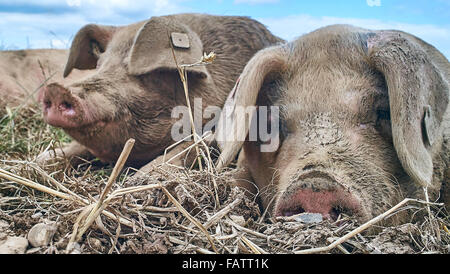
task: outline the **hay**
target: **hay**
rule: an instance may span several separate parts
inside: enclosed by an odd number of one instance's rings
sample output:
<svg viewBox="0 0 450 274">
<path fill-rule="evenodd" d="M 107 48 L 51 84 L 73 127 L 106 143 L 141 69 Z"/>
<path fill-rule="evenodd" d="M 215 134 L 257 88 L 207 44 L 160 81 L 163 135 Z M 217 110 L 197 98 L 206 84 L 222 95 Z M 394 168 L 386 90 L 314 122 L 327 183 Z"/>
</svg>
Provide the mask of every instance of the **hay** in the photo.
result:
<svg viewBox="0 0 450 274">
<path fill-rule="evenodd" d="M 287 218 L 275 220 L 261 212 L 256 202 L 238 188 L 232 187 L 232 178 L 236 170 L 229 169 L 219 172 L 215 170 L 211 159 L 210 150 L 199 137 L 194 144 L 207 167 L 201 170 L 178 168 L 169 165 L 161 165 L 145 176 L 135 176 L 136 169 L 107 166 L 95 160 L 89 161 L 74 167 L 65 159 L 41 167 L 35 162 L 37 155 L 46 150 L 55 150 L 71 140 L 61 131 L 43 123 L 39 107 L 32 103 L 16 108 L 0 108 L 0 225 L 0 241 L 7 236 L 25 236 L 35 224 L 50 221 L 57 223 L 57 232 L 48 246 L 28 249 L 26 253 L 137 253 L 204 254 L 219 253 L 224 254 L 247 253 L 255 254 L 324 252 L 329 253 L 449 253 L 450 237 L 449 228 L 449 215 L 442 206 L 424 202 L 402 204 L 381 218 L 388 218 L 403 210 L 413 212 L 429 212 L 418 222 L 383 228 L 377 220 L 365 227 L 349 217 L 341 216 L 339 222 L 331 223 L 327 221 L 313 224 L 306 224 Z"/>
<path fill-rule="evenodd" d="M 24 144 L 31 149 L 25 153 L 9 153 L 5 150 L 0 151 L 0 162 L 1 174 L 13 174 L 8 180 L 0 179 L 0 221 L 8 223 L 7 231 L 0 232 L 12 236 L 25 236 L 34 224 L 52 220 L 58 224 L 58 230 L 49 246 L 29 249 L 28 253 L 160 253 L 183 254 L 200 253 L 204 254 L 217 253 L 225 254 L 244 253 L 260 254 L 273 253 L 299 253 L 311 248 L 326 247 L 361 226 L 354 220 L 345 217 L 338 223 L 323 222 L 315 224 L 308 224 L 282 219 L 277 221 L 262 217 L 257 204 L 240 189 L 230 186 L 235 169 L 225 170 L 219 173 L 215 172 L 171 168 L 167 166 L 158 167 L 148 175 L 131 177 L 136 171 L 128 167 L 122 171 L 104 199 L 108 201 L 102 213 L 75 244 L 69 245 L 74 228 L 83 212 L 88 212 L 98 201 L 110 179 L 114 167 L 101 165 L 94 160 L 73 168 L 65 161 L 40 168 L 34 161 L 37 154 L 49 146 L 53 148 L 56 144 L 65 143 L 55 139 L 54 129 L 35 122 L 36 127 L 31 127 L 26 131 L 18 131 L 13 134 L 16 141 L 27 142 L 28 134 L 41 133 L 38 145 Z M 448 253 L 450 238 L 448 231 L 448 218 L 442 207 L 431 205 L 431 211 L 435 214 L 434 221 L 428 218 L 416 224 L 409 223 L 394 227 L 378 227 L 379 232 L 370 234 L 359 233 L 340 242 L 333 249 L 321 250 L 327 253 Z M 36 119 L 35 115 L 25 116 L 36 112 L 29 109 L 16 117 L 15 124 L 23 124 L 25 119 Z M 2 140 L 13 137 L 2 128 Z M 407 210 L 426 211 L 425 207 L 412 207 Z M 25 187 L 20 180 L 33 183 Z M 13 142 L 8 142 L 10 150 L 14 148 Z M 39 191 L 34 184 L 43 186 Z"/>
</svg>

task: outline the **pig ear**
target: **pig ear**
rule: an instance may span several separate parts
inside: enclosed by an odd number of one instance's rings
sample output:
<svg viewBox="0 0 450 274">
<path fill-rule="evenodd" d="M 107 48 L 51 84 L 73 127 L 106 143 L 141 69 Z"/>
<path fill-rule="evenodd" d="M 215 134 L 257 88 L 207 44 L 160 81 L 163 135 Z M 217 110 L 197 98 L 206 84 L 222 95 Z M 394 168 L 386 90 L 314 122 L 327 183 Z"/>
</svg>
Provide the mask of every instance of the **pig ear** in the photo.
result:
<svg viewBox="0 0 450 274">
<path fill-rule="evenodd" d="M 111 26 L 104 26 L 92 24 L 89 24 L 80 29 L 74 38 L 71 46 L 68 60 L 64 70 L 64 77 L 67 77 L 74 68 L 82 70 L 91 69 L 96 69 L 98 58 L 98 54 L 104 52 L 115 31 L 118 28 Z"/>
<path fill-rule="evenodd" d="M 367 45 L 370 60 L 376 69 L 384 75 L 387 84 L 390 106 L 393 142 L 399 159 L 404 169 L 414 182 L 422 186 L 430 186 L 433 174 L 433 145 L 443 137 L 443 127 L 444 117 L 449 101 L 449 94 L 448 75 L 450 68 L 448 61 L 434 48 L 419 39 L 405 33 L 390 31 L 383 31 L 372 34 L 368 41 Z"/>
<path fill-rule="evenodd" d="M 217 163 L 217 168 L 219 169 L 228 165 L 234 159 L 241 148 L 248 133 L 250 125 L 241 119 L 239 119 L 237 108 L 244 109 L 250 106 L 255 106 L 260 92 L 266 80 L 274 75 L 278 75 L 287 69 L 287 63 L 288 53 L 284 47 L 278 46 L 259 51 L 248 63 L 244 69 L 237 83 L 229 95 L 227 99 L 216 129 L 215 137 L 222 152 Z M 252 120 L 253 112 L 250 112 L 248 121 Z"/>
<path fill-rule="evenodd" d="M 191 30 L 185 25 L 171 19 L 163 17 L 154 17 L 146 22 L 140 29 L 135 37 L 134 43 L 131 50 L 129 61 L 129 73 L 132 75 L 143 75 L 157 70 L 164 71 L 177 71 L 176 63 L 173 56 L 172 47 L 179 65 L 184 64 L 192 64 L 199 61 L 203 55 L 203 45 L 198 35 Z M 187 68 L 187 72 L 196 74 L 205 79 L 208 74 L 205 66 L 194 66 Z"/>
</svg>

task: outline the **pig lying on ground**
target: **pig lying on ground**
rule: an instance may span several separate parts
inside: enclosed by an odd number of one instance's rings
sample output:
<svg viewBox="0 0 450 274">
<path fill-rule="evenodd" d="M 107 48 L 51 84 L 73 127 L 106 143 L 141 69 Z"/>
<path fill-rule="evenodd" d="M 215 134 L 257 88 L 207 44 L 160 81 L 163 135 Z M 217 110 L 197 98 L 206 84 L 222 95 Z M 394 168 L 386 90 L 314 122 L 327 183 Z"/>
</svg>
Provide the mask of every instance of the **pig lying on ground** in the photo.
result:
<svg viewBox="0 0 450 274">
<path fill-rule="evenodd" d="M 450 65 L 447 59 L 435 48 L 416 37 L 400 31 L 372 31 L 344 25 L 336 25 L 323 28 L 303 36 L 296 41 L 262 50 L 249 61 L 225 105 L 216 134 L 222 153 L 219 159 L 219 168 L 228 165 L 242 148 L 238 161 L 240 172 L 236 179 L 237 183 L 258 195 L 262 205 L 276 216 L 288 216 L 304 212 L 319 213 L 325 218 L 335 220 L 342 212 L 364 221 L 377 216 L 393 206 L 405 197 L 424 198 L 423 187 L 427 187 L 431 201 L 441 198 L 448 204 L 449 192 L 449 164 L 450 158 L 449 139 L 450 135 L 449 98 Z M 261 152 L 261 147 L 268 144 L 268 140 L 249 141 L 250 123 L 238 118 L 237 110 L 250 106 L 278 106 L 279 114 L 269 112 L 267 123 L 279 118 L 279 124 L 273 128 L 278 134 L 279 145 L 268 152 Z"/>
<path fill-rule="evenodd" d="M 5 51 L 0 51 L 0 107 L 4 107 L 7 105 L 13 106 L 21 104 L 29 97 L 35 100 L 39 89 L 44 86 L 46 81 L 53 81 L 62 80 L 62 73 L 68 54 L 68 50 L 44 49 L 38 50 L 27 50 Z M 84 73 L 77 71 L 69 78 L 80 78 Z"/>
<path fill-rule="evenodd" d="M 261 24 L 246 17 L 216 16 L 197 14 L 179 14 L 169 16 L 155 17 L 143 22 L 121 27 L 95 25 L 91 24 L 84 27 L 75 36 L 63 76 L 69 75 L 73 68 L 82 69 L 96 69 L 95 73 L 89 77 L 69 85 L 55 83 L 48 85 L 42 93 L 44 120 L 51 125 L 62 128 L 76 140 L 57 154 L 64 154 L 68 157 L 91 154 L 105 162 L 115 161 L 121 152 L 126 141 L 130 138 L 135 138 L 136 142 L 129 158 L 128 164 L 139 166 L 149 163 L 164 152 L 165 148 L 172 144 L 171 131 L 173 125 L 177 120 L 170 117 L 174 106 L 187 105 L 181 80 L 173 57 L 172 46 L 179 64 L 191 64 L 197 62 L 204 53 L 215 52 L 218 58 L 208 66 L 195 66 L 186 68 L 188 77 L 191 102 L 197 97 L 203 98 L 203 106 L 222 106 L 228 93 L 247 62 L 258 50 L 282 41 L 273 35 Z M 48 152 L 39 159 L 47 159 L 53 157 Z M 172 154 L 178 153 L 185 145 L 173 150 Z"/>
</svg>

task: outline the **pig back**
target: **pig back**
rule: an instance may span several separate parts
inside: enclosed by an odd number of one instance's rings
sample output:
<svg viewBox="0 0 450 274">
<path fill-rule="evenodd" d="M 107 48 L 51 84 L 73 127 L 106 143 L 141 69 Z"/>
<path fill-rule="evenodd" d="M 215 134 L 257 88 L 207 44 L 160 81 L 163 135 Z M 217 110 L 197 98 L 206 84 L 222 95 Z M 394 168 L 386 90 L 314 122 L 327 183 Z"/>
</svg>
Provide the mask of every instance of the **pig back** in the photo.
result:
<svg viewBox="0 0 450 274">
<path fill-rule="evenodd" d="M 246 64 L 255 53 L 262 49 L 275 44 L 285 42 L 281 38 L 274 36 L 265 26 L 258 22 L 247 17 L 237 16 L 218 16 L 202 14 L 180 14 L 174 15 L 178 21 L 186 24 L 193 31 L 198 35 L 203 44 L 203 49 L 205 53 L 215 52 L 217 57 L 213 63 L 207 66 L 208 71 L 212 77 L 217 90 L 209 92 L 213 93 L 202 97 L 207 103 L 219 106 L 223 105 L 228 94 L 231 90 Z"/>
<path fill-rule="evenodd" d="M 26 50 L 0 51 L 0 95 L 2 99 L 0 102 L 0 107 L 7 105 L 13 106 L 20 104 L 29 96 L 36 98 L 37 90 L 48 80 L 56 80 L 63 77 L 60 75 L 68 54 L 68 50 L 57 50 L 44 49 L 40 50 Z"/>
</svg>

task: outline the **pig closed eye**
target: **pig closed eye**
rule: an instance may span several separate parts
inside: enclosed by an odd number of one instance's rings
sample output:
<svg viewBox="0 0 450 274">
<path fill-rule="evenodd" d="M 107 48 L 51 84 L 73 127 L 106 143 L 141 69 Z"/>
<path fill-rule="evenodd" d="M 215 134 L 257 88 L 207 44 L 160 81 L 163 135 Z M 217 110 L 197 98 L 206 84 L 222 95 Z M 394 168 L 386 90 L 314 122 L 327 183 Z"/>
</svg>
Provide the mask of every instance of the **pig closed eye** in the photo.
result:
<svg viewBox="0 0 450 274">
<path fill-rule="evenodd" d="M 377 120 L 390 120 L 390 112 L 386 110 L 377 110 Z"/>
<path fill-rule="evenodd" d="M 270 149 L 272 153 L 278 149 L 280 143 L 284 140 L 283 127 L 283 121 L 280 117 L 278 108 L 274 106 L 269 107 L 267 106 L 259 106 L 257 109 L 256 119 L 252 121 L 253 128 L 251 126 L 249 137 L 252 142 L 255 146 L 259 147 L 263 145 L 273 144 L 275 146 Z M 251 139 L 253 134 L 253 139 L 256 137 L 256 141 Z M 256 126 L 254 126 L 255 124 L 256 121 Z"/>
<path fill-rule="evenodd" d="M 377 132 L 378 131 L 383 136 L 389 139 L 392 139 L 391 122 L 390 111 L 380 109 L 376 111 L 377 116 L 376 125 Z"/>
</svg>

